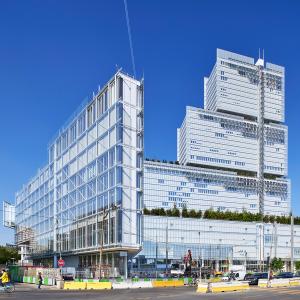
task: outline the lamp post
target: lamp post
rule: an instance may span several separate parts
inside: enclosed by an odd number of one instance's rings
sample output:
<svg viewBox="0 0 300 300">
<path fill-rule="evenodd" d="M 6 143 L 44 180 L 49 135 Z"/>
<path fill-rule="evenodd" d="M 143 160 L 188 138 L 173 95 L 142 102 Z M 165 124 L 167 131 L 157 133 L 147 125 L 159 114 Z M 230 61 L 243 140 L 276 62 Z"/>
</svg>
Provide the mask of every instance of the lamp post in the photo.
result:
<svg viewBox="0 0 300 300">
<path fill-rule="evenodd" d="M 166 277 L 168 273 L 168 218 L 167 218 L 166 233 L 166 267 L 165 269 L 166 273 Z"/>
<path fill-rule="evenodd" d="M 201 234 L 199 230 L 198 234 L 199 238 L 199 273 L 200 283 L 202 279 L 202 259 L 201 244 L 201 238 L 200 240 Z"/>
</svg>

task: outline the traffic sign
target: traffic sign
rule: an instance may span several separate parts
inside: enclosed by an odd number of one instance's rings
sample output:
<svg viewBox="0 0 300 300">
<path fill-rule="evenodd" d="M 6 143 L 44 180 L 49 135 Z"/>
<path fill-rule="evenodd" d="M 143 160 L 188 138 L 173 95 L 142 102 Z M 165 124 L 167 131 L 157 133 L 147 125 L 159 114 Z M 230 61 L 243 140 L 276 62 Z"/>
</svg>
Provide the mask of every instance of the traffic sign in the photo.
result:
<svg viewBox="0 0 300 300">
<path fill-rule="evenodd" d="M 64 267 L 65 263 L 66 262 L 62 259 L 59 259 L 58 262 L 58 266 L 60 267 Z"/>
</svg>

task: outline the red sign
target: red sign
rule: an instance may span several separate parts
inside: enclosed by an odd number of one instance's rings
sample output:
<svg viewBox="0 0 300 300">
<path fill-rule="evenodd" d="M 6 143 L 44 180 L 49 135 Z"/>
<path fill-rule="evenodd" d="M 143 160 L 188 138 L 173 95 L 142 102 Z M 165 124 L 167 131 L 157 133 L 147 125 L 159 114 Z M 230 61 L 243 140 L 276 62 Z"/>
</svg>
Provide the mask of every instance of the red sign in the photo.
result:
<svg viewBox="0 0 300 300">
<path fill-rule="evenodd" d="M 60 267 L 64 267 L 65 263 L 66 262 L 62 259 L 59 259 L 58 262 L 58 266 Z"/>
</svg>

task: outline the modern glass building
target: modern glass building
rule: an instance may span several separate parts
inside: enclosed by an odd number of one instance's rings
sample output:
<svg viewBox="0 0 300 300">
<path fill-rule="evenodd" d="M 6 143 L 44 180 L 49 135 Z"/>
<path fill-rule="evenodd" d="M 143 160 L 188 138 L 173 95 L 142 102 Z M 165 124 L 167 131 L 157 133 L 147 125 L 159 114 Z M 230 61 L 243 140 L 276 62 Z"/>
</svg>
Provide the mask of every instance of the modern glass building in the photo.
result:
<svg viewBox="0 0 300 300">
<path fill-rule="evenodd" d="M 100 264 L 109 269 L 111 273 L 127 275 L 127 266 L 151 269 L 159 263 L 164 264 L 182 260 L 188 249 L 192 250 L 194 258 L 205 260 L 207 264 L 220 268 L 225 265 L 244 263 L 253 269 L 266 262 L 268 257 L 277 256 L 289 263 L 293 257 L 300 259 L 300 226 L 264 223 L 261 219 L 254 222 L 241 222 L 182 216 L 173 217 L 143 214 L 143 208 L 167 210 L 174 208 L 201 211 L 207 210 L 241 212 L 282 217 L 289 215 L 291 210 L 290 181 L 288 177 L 288 128 L 284 124 L 284 90 L 285 72 L 283 67 L 268 63 L 260 59 L 255 63 L 253 58 L 218 49 L 216 63 L 209 77 L 204 79 L 204 109 L 187 106 L 185 118 L 177 132 L 177 161 L 172 163 L 144 160 L 144 145 L 143 83 L 119 71 L 86 103 L 75 113 L 50 143 L 48 149 L 49 161 L 16 195 L 16 242 L 21 247 L 23 259 L 29 258 L 38 263 L 56 263 L 57 257 L 62 256 L 68 266 L 98 268 Z"/>
<path fill-rule="evenodd" d="M 63 256 L 67 266 L 97 266 L 100 260 L 100 249 L 103 254 L 101 258 L 103 264 L 118 269 L 121 273 L 126 274 L 127 268 L 127 258 L 137 253 L 141 247 L 142 218 L 141 209 L 142 204 L 143 130 L 143 83 L 121 72 L 117 72 L 102 89 L 78 110 L 50 143 L 48 149 L 49 161 L 16 195 L 16 242 L 22 248 L 24 259 L 27 255 L 36 262 L 54 261 L 54 266 L 58 256 Z"/>
<path fill-rule="evenodd" d="M 250 212 L 254 214 L 280 216 L 288 216 L 291 211 L 290 181 L 288 177 L 288 128 L 284 125 L 285 71 L 283 67 L 268 63 L 260 59 L 255 63 L 255 59 L 218 49 L 216 62 L 209 77 L 204 79 L 204 108 L 186 107 L 186 114 L 181 126 L 177 130 L 177 162 L 146 160 L 144 164 L 144 205 L 148 211 L 155 209 L 162 214 L 173 208 L 202 211 L 202 217 L 172 216 L 144 215 L 144 249 L 139 255 L 141 263 L 148 264 L 166 263 L 166 257 L 172 261 L 182 262 L 184 256 L 190 248 L 196 259 L 203 259 L 218 268 L 223 264 L 245 264 L 253 269 L 266 262 L 268 257 L 278 256 L 288 262 L 294 257 L 300 257 L 300 226 L 269 224 L 263 223 L 261 219 L 251 222 L 236 222 L 203 218 L 203 212 L 207 210 L 222 212 Z"/>
<path fill-rule="evenodd" d="M 237 172 L 211 169 L 191 166 L 178 165 L 174 163 L 160 162 L 155 162 L 146 160 L 144 163 L 144 206 L 148 209 L 158 208 L 171 209 L 175 206 L 180 209 L 184 207 L 188 209 L 200 210 L 204 211 L 210 209 L 217 211 L 227 211 L 240 212 L 247 211 L 254 214 L 259 213 L 258 181 L 257 177 L 243 176 L 238 175 Z M 265 179 L 265 208 L 266 214 L 279 216 L 288 215 L 290 211 L 290 188 L 289 181 L 279 178 L 273 180 Z"/>
</svg>

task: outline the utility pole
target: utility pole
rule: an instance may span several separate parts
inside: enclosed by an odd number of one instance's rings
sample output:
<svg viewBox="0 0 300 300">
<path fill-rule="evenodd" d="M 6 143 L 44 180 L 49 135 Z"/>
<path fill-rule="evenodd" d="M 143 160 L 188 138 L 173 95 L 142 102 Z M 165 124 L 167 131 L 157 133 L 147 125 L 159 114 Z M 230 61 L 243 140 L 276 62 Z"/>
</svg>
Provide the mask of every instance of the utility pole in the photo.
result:
<svg viewBox="0 0 300 300">
<path fill-rule="evenodd" d="M 167 218 L 166 233 L 166 270 L 165 268 L 166 272 L 166 276 L 168 273 L 168 218 Z"/>
<path fill-rule="evenodd" d="M 156 279 L 157 277 L 157 266 L 158 252 L 158 247 L 157 234 L 157 230 L 156 233 L 156 240 L 155 255 L 155 269 Z"/>
<path fill-rule="evenodd" d="M 292 212 L 291 215 L 291 272 L 294 272 L 294 218 Z"/>
<path fill-rule="evenodd" d="M 201 274 L 202 276 L 201 272 L 202 264 L 202 260 L 201 245 L 201 238 L 200 240 L 201 235 L 200 231 L 198 232 L 199 238 L 199 273 L 200 283 L 201 281 Z"/>
</svg>

